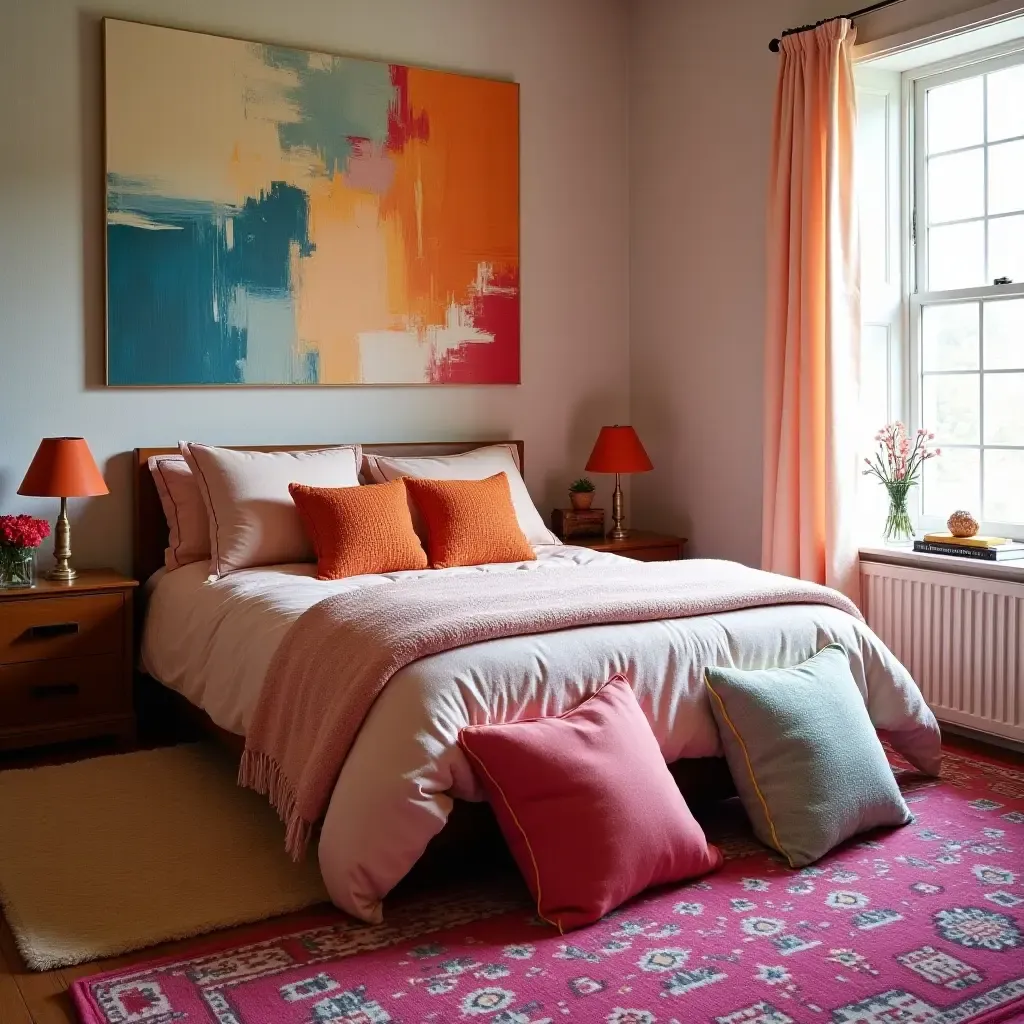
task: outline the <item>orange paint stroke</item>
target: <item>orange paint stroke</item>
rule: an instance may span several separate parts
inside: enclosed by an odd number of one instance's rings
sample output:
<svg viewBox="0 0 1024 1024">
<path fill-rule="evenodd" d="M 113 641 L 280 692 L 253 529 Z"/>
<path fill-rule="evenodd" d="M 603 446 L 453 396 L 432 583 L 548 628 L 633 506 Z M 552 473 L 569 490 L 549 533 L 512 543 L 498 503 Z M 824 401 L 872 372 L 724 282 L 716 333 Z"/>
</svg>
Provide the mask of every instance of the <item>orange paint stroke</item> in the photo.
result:
<svg viewBox="0 0 1024 1024">
<path fill-rule="evenodd" d="M 476 79 L 410 67 L 408 75 L 409 102 L 414 112 L 425 111 L 430 126 L 427 141 L 411 140 L 394 157 L 396 164 L 395 182 L 381 203 L 381 216 L 400 232 L 406 287 L 390 296 L 392 313 L 408 316 L 417 327 L 443 325 L 450 302 L 466 302 L 480 263 L 490 263 L 498 273 L 518 267 L 519 251 L 518 98 L 515 84 Z M 404 297 L 404 308 L 393 303 Z"/>
</svg>

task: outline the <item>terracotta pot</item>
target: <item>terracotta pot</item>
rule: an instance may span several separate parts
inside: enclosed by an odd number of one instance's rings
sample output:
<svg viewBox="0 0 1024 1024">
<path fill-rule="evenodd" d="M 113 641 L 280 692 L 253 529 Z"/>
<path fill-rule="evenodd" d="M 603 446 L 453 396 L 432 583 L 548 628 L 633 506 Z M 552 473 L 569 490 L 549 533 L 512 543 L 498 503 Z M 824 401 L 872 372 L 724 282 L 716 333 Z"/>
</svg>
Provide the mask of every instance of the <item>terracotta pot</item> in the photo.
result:
<svg viewBox="0 0 1024 1024">
<path fill-rule="evenodd" d="M 570 492 L 570 498 L 572 506 L 575 510 L 586 510 L 590 508 L 592 504 L 594 496 L 594 491 L 588 492 Z"/>
</svg>

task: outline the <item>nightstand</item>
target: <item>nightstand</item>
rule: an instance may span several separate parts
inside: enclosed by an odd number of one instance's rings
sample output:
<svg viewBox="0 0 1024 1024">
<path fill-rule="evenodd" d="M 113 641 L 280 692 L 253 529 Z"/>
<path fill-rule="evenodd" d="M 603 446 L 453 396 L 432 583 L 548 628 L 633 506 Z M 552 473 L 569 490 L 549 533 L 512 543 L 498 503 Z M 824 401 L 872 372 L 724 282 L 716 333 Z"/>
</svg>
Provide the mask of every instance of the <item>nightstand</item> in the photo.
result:
<svg viewBox="0 0 1024 1024">
<path fill-rule="evenodd" d="M 615 554 L 641 561 L 664 561 L 680 559 L 684 554 L 686 539 L 675 536 L 643 531 L 630 531 L 629 536 L 622 540 L 613 540 L 608 537 L 592 538 L 576 538 L 566 542 L 572 545 Z"/>
<path fill-rule="evenodd" d="M 82 570 L 70 584 L 40 580 L 36 587 L 0 590 L 0 751 L 109 735 L 128 745 L 134 741 L 132 607 L 135 581 L 108 569 Z"/>
</svg>

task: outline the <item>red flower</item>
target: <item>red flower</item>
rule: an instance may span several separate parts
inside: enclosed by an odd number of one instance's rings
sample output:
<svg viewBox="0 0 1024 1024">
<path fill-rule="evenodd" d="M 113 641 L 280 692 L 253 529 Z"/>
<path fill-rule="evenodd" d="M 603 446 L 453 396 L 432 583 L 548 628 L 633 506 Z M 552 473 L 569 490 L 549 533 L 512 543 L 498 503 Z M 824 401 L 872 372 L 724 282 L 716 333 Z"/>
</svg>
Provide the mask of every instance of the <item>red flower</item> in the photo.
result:
<svg viewBox="0 0 1024 1024">
<path fill-rule="evenodd" d="M 39 546 L 50 533 L 50 527 L 47 520 L 38 519 L 25 514 L 0 516 L 0 545 L 16 548 L 34 548 Z"/>
</svg>

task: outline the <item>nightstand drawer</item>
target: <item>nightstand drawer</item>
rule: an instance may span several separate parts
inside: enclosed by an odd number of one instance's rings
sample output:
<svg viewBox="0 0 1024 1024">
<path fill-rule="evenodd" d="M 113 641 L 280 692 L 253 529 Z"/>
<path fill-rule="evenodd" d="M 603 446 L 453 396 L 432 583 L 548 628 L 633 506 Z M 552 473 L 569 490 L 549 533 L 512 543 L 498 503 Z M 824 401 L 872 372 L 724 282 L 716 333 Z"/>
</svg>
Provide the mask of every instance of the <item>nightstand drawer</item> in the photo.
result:
<svg viewBox="0 0 1024 1024">
<path fill-rule="evenodd" d="M 59 659 L 42 662 L 0 666 L 0 730 L 36 725 L 47 725 L 73 719 L 82 719 L 131 709 L 121 668 L 123 664 L 120 654 L 90 657 Z"/>
<path fill-rule="evenodd" d="M 630 551 L 621 552 L 622 556 L 641 561 L 666 561 L 679 559 L 679 549 L 677 545 L 669 546 L 641 548 Z"/>
<path fill-rule="evenodd" d="M 0 664 L 121 653 L 124 641 L 124 626 L 122 617 L 123 597 L 118 593 L 17 600 L 4 603 L 0 609 Z"/>
</svg>

